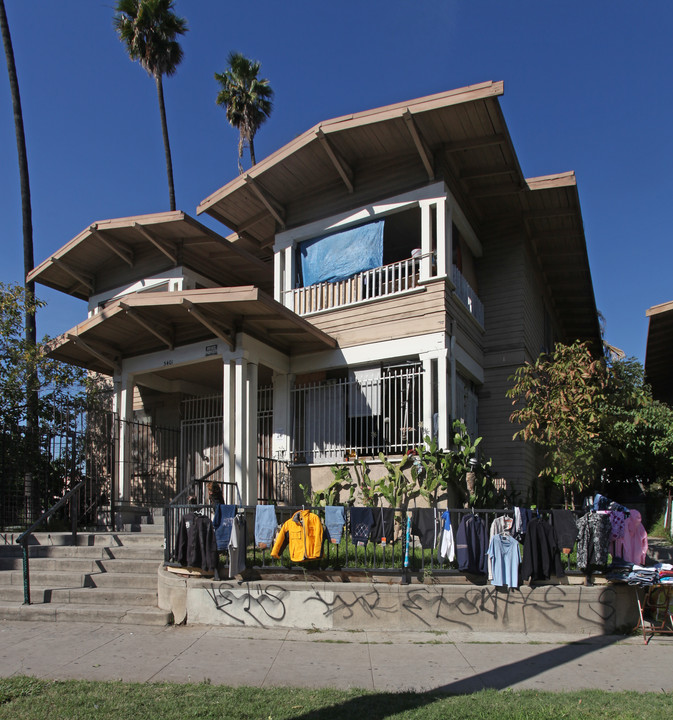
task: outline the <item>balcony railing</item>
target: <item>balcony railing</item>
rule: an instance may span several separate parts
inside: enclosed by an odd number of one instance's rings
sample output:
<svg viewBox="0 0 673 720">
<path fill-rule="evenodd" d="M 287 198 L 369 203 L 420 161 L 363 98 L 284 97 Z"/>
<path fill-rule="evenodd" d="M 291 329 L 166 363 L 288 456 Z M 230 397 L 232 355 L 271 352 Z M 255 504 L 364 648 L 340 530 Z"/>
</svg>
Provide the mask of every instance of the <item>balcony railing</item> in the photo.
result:
<svg viewBox="0 0 673 720">
<path fill-rule="evenodd" d="M 484 324 L 484 312 L 483 305 L 476 293 L 462 274 L 456 265 L 452 265 L 452 281 L 455 287 L 455 293 L 475 319 L 483 326 Z"/>
<path fill-rule="evenodd" d="M 312 313 L 350 305 L 369 300 L 395 295 L 418 287 L 421 256 L 417 256 L 362 272 L 344 280 L 333 282 L 324 282 L 288 291 L 293 295 L 293 310 L 300 315 L 306 315 Z"/>
</svg>

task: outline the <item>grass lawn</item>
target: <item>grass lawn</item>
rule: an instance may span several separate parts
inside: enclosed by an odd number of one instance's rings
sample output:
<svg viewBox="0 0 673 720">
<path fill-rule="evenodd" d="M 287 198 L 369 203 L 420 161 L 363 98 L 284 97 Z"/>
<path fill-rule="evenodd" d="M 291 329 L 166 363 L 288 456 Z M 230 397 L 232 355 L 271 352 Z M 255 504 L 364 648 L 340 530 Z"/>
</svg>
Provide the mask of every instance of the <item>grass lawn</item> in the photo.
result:
<svg viewBox="0 0 673 720">
<path fill-rule="evenodd" d="M 326 690 L 236 688 L 206 684 L 135 684 L 114 682 L 64 681 L 45 681 L 27 677 L 0 679 L 0 719 L 23 720 L 91 720 L 96 718 L 134 720 L 157 718 L 161 720 L 180 720 L 217 718 L 262 720 L 352 718 L 379 720 L 386 718 L 411 718 L 417 720 L 470 718 L 480 720 L 559 720 L 563 718 L 601 720 L 658 719 L 673 715 L 673 695 L 662 693 L 613 693 L 601 691 L 584 691 L 569 693 L 488 690 L 464 696 L 445 696 L 428 693 L 378 693 L 359 691 Z"/>
</svg>

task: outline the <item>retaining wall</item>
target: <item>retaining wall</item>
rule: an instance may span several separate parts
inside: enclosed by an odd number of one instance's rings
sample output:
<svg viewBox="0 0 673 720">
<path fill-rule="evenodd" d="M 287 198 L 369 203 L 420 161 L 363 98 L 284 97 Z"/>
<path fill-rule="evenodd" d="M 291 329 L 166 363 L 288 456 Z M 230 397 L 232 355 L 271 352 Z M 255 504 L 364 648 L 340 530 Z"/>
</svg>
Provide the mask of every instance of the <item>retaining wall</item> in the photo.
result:
<svg viewBox="0 0 673 720">
<path fill-rule="evenodd" d="M 590 586 L 567 584 L 532 586 L 525 585 L 518 589 L 501 590 L 490 585 L 413 583 L 409 585 L 381 582 L 309 582 L 289 580 L 217 581 L 180 577 L 159 569 L 159 607 L 173 612 L 176 623 L 332 630 L 418 630 L 502 632 L 553 632 L 591 634 L 610 634 L 627 631 L 636 625 L 638 614 L 635 589 L 626 585 L 608 584 Z"/>
</svg>

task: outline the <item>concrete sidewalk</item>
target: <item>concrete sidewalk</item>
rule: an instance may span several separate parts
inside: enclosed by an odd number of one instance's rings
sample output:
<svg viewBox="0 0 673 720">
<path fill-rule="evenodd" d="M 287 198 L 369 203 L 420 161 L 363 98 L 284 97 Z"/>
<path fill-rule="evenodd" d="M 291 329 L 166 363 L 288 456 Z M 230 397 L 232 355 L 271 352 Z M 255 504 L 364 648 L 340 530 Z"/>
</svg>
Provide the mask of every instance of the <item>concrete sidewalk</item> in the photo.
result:
<svg viewBox="0 0 673 720">
<path fill-rule="evenodd" d="M 468 693 L 485 688 L 559 690 L 595 689 L 670 692 L 673 687 L 673 638 L 658 636 L 645 645 L 641 637 L 498 634 L 496 639 L 479 633 L 327 632 L 199 626 L 155 627 L 85 623 L 5 621 L 0 622 L 0 677 L 23 674 L 52 679 L 123 680 L 137 682 L 209 682 L 228 685 L 357 688 L 386 692 L 434 690 L 451 693 Z"/>
</svg>

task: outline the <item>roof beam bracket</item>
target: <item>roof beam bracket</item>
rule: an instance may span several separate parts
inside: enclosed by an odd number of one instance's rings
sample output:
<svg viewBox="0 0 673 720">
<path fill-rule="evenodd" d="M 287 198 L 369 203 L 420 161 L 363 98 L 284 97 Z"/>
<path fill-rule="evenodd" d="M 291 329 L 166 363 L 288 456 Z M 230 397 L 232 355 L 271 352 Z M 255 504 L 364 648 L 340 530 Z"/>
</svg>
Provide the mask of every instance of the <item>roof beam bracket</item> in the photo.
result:
<svg viewBox="0 0 673 720">
<path fill-rule="evenodd" d="M 67 333 L 66 338 L 75 345 L 79 345 L 88 353 L 99 360 L 104 364 L 110 367 L 117 372 L 121 372 L 121 367 L 118 362 L 95 349 L 80 337 L 71 333 Z"/>
<path fill-rule="evenodd" d="M 320 127 L 316 131 L 316 136 L 323 148 L 345 184 L 350 195 L 354 192 L 354 174 L 353 170 L 333 146 Z"/>
<path fill-rule="evenodd" d="M 174 350 L 174 343 L 172 338 L 172 334 L 167 327 L 154 321 L 150 322 L 144 318 L 136 309 L 132 309 L 129 305 L 123 302 L 119 302 L 119 305 L 131 319 L 150 333 L 167 346 L 169 350 Z"/>
<path fill-rule="evenodd" d="M 227 344 L 231 350 L 235 350 L 235 343 L 230 332 L 225 331 L 203 314 L 190 300 L 183 298 L 181 304 L 196 320 L 209 330 L 217 337 Z"/>
<path fill-rule="evenodd" d="M 133 228 L 138 232 L 161 252 L 176 266 L 179 265 L 177 249 L 173 244 L 172 248 L 166 241 L 162 241 L 155 237 L 148 231 L 146 227 L 137 222 L 133 222 Z"/>
<path fill-rule="evenodd" d="M 402 116 L 404 120 L 428 175 L 429 180 L 434 180 L 435 176 L 434 172 L 433 157 L 413 118 L 413 116 L 408 107 Z"/>
<path fill-rule="evenodd" d="M 134 267 L 134 256 L 132 250 L 128 249 L 125 245 L 117 241 L 113 242 L 98 231 L 97 224 L 92 224 L 89 229 L 91 235 L 103 243 L 108 249 L 114 253 L 131 267 Z"/>
<path fill-rule="evenodd" d="M 282 228 L 285 229 L 285 209 L 268 191 L 264 190 L 255 179 L 247 173 L 244 177 L 245 183 L 254 193 Z"/>
<path fill-rule="evenodd" d="M 94 285 L 93 278 L 73 268 L 63 260 L 54 256 L 51 257 L 51 262 L 64 270 L 68 274 L 88 289 L 92 294 L 94 291 Z"/>
</svg>

